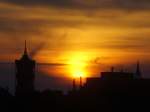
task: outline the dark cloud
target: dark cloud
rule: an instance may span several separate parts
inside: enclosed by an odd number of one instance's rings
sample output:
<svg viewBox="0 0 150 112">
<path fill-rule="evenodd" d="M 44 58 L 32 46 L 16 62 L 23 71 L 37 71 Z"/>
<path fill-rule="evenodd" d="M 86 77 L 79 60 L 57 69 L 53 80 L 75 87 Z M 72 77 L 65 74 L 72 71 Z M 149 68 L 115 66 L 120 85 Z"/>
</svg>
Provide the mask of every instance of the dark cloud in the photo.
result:
<svg viewBox="0 0 150 112">
<path fill-rule="evenodd" d="M 113 8 L 130 9 L 149 9 L 150 7 L 150 1 L 148 0 L 94 0 L 88 3 L 88 1 L 84 0 L 0 0 L 3 2 L 13 3 L 18 4 L 31 6 L 34 5 L 41 5 L 39 6 L 43 5 L 56 7 L 63 8 L 71 8 L 88 9 L 103 8 L 101 9 L 106 8 Z"/>
<path fill-rule="evenodd" d="M 33 49 L 32 50 L 30 53 L 30 55 L 33 59 L 39 52 L 40 51 L 45 47 L 46 43 L 47 42 L 42 42 L 40 43 Z"/>
<path fill-rule="evenodd" d="M 148 0 L 112 0 L 117 4 L 115 5 L 121 8 L 130 9 L 149 9 L 150 7 L 150 1 Z"/>
<path fill-rule="evenodd" d="M 41 24 L 39 21 L 35 21 L 29 20 L 23 21 L 19 20 L 21 21 L 16 20 L 6 19 L 1 18 L 3 19 L 0 19 L 0 33 L 3 33 L 7 35 L 11 35 L 8 37 L 13 37 L 17 36 L 16 37 L 20 36 L 24 37 L 28 35 L 38 34 L 40 33 L 39 28 Z M 36 24 L 37 23 L 39 24 Z"/>
<path fill-rule="evenodd" d="M 44 5 L 48 6 L 63 7 L 73 7 L 74 5 L 72 1 L 70 0 L 1 0 L 2 2 L 19 4 L 24 5 L 30 5 L 28 6 L 37 5 Z"/>
<path fill-rule="evenodd" d="M 132 51 L 133 50 L 137 50 L 135 51 L 143 49 L 148 50 L 150 48 L 148 46 L 140 44 L 123 44 L 111 43 L 113 44 L 105 45 L 92 45 L 96 47 L 95 48 L 99 47 L 97 48 L 111 49 L 117 49 L 115 50 L 119 49 L 122 50 L 120 49 L 125 50 L 131 50 Z M 147 48 L 148 49 L 146 49 L 146 48 Z"/>
<path fill-rule="evenodd" d="M 47 18 L 40 19 L 36 18 L 32 19 L 34 18 L 28 19 L 17 19 L 19 18 L 12 19 L 12 18 L 8 13 L 8 17 L 6 18 L 0 17 L 0 33 L 7 35 L 9 35 L 10 39 L 12 36 L 13 38 L 16 37 L 18 38 L 18 36 L 25 37 L 29 37 L 33 35 L 39 35 L 37 36 L 38 38 L 40 34 L 41 35 L 43 36 L 43 34 L 45 31 L 45 30 L 49 29 L 49 31 L 54 30 L 54 29 L 60 27 L 58 28 L 62 27 L 61 28 L 65 27 L 70 28 L 75 28 L 83 24 L 87 24 L 87 22 L 85 22 L 82 20 L 67 20 L 57 19 L 57 20 L 49 18 L 45 19 Z M 15 16 L 17 16 L 16 14 Z M 51 33 L 53 33 L 52 31 Z"/>
<path fill-rule="evenodd" d="M 39 63 L 40 66 L 67 66 L 69 64 L 59 63 Z"/>
</svg>

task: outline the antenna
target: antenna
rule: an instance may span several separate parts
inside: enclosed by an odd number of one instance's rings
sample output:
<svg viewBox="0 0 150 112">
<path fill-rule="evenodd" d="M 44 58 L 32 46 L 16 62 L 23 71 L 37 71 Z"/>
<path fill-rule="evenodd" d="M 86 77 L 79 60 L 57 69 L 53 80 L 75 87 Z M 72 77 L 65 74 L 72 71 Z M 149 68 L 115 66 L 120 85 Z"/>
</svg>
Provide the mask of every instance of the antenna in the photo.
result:
<svg viewBox="0 0 150 112">
<path fill-rule="evenodd" d="M 25 39 L 25 44 L 24 55 L 27 55 L 27 50 L 26 41 Z"/>
</svg>

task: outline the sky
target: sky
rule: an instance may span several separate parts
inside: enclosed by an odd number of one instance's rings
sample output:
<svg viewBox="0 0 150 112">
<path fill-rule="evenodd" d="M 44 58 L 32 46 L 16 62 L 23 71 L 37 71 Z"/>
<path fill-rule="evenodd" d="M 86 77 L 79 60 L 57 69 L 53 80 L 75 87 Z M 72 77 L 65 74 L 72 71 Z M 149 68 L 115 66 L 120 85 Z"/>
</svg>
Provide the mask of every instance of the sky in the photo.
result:
<svg viewBox="0 0 150 112">
<path fill-rule="evenodd" d="M 31 57 L 39 63 L 49 65 L 49 67 L 40 67 L 41 72 L 51 75 L 54 74 L 55 77 L 66 76 L 73 77 L 73 73 L 74 74 L 89 76 L 99 76 L 99 72 L 103 71 L 110 68 L 112 66 L 116 66 L 117 69 L 128 69 L 134 71 L 134 68 L 137 61 L 140 61 L 145 77 L 150 77 L 149 73 L 150 59 L 150 16 L 150 0 L 0 0 L 0 62 L 14 62 L 14 60 L 19 58 L 23 52 L 24 46 L 24 41 L 27 40 L 28 51 Z"/>
</svg>

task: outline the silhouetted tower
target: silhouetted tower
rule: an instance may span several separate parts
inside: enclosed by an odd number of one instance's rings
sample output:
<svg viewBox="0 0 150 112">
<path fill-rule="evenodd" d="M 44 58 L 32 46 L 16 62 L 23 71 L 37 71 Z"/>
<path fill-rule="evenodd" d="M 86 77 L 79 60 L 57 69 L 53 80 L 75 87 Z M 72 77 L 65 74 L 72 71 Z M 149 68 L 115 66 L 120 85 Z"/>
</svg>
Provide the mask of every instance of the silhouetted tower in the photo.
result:
<svg viewBox="0 0 150 112">
<path fill-rule="evenodd" d="M 73 91 L 76 91 L 76 85 L 75 78 L 73 78 L 73 89 L 72 87 Z"/>
<path fill-rule="evenodd" d="M 111 67 L 111 72 L 114 72 L 114 67 Z"/>
<path fill-rule="evenodd" d="M 142 78 L 141 74 L 142 75 L 141 73 L 140 64 L 138 61 L 137 64 L 136 69 L 135 78 Z"/>
<path fill-rule="evenodd" d="M 80 75 L 80 88 L 82 88 L 82 77 Z"/>
<path fill-rule="evenodd" d="M 34 92 L 34 88 L 35 72 L 35 61 L 30 59 L 27 52 L 26 41 L 25 42 L 25 46 L 24 53 L 20 60 L 16 60 L 15 62 L 16 68 L 16 93 L 14 93 L 18 96 L 30 95 L 31 94 Z"/>
</svg>

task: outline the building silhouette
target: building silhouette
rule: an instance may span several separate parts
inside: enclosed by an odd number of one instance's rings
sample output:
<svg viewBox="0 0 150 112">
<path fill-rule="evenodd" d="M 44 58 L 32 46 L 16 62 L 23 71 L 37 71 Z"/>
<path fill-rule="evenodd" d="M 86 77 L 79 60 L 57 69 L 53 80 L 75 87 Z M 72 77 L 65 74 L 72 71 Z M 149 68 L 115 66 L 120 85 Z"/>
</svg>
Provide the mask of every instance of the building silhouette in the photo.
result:
<svg viewBox="0 0 150 112">
<path fill-rule="evenodd" d="M 147 90 L 146 86 L 150 86 L 149 82 L 149 79 L 142 79 L 141 76 L 142 75 L 140 71 L 139 62 L 136 67 L 136 73 L 127 72 L 120 70 L 122 71 L 114 71 L 114 69 L 112 66 L 111 71 L 101 72 L 101 73 L 100 77 L 87 78 L 86 83 L 84 86 L 84 89 L 88 91 L 88 93 L 92 93 L 91 92 L 95 94 L 96 93 L 100 94 L 100 92 L 104 92 L 104 94 L 115 93 L 115 94 L 117 93 L 121 94 L 121 91 L 124 94 L 128 94 L 135 93 L 135 95 L 137 91 L 137 93 L 141 93 L 140 90 L 146 91 Z"/>
<path fill-rule="evenodd" d="M 140 68 L 139 63 L 134 67 L 136 68 L 136 72 L 135 73 L 131 72 L 124 71 L 123 69 L 117 71 L 113 69 L 115 68 L 113 67 L 111 67 L 110 71 L 107 71 L 101 72 L 99 77 L 92 77 L 86 78 L 86 83 L 81 86 L 81 83 L 80 85 L 80 89 L 76 90 L 79 91 L 81 90 L 84 93 L 91 94 L 89 93 L 96 94 L 100 95 L 100 92 L 106 93 L 106 94 L 110 92 L 117 92 L 119 93 L 120 91 L 126 93 L 124 92 L 129 92 L 130 94 L 130 90 L 137 88 L 137 91 L 139 87 L 144 88 L 143 86 L 146 86 L 147 83 L 149 87 L 150 86 L 149 82 L 148 84 L 149 79 L 144 79 L 140 76 L 142 76 Z M 73 82 L 73 89 L 74 87 L 74 80 Z M 72 93 L 71 91 L 70 93 Z"/>
<path fill-rule="evenodd" d="M 129 72 L 124 72 L 123 70 L 119 71 L 114 71 L 114 67 L 112 67 L 110 72 L 101 72 L 101 80 L 130 80 L 134 78 L 134 74 Z"/>
<path fill-rule="evenodd" d="M 16 88 L 15 95 L 18 96 L 30 95 L 31 94 L 34 92 L 34 88 L 35 72 L 35 61 L 29 58 L 27 51 L 26 42 L 25 40 L 25 46 L 24 53 L 21 58 L 22 59 L 16 60 L 15 59 L 16 71 Z"/>
<path fill-rule="evenodd" d="M 140 69 L 140 64 L 141 63 L 137 62 L 136 70 L 135 75 L 135 77 L 139 79 L 140 78 L 142 78 L 141 67 Z"/>
<path fill-rule="evenodd" d="M 74 77 L 73 79 L 72 90 L 75 91 L 76 91 L 76 81 Z"/>
<path fill-rule="evenodd" d="M 0 101 L 1 105 L 5 110 L 10 108 L 10 109 L 26 111 L 36 111 L 34 112 L 43 111 L 53 111 L 57 112 L 61 111 L 68 112 L 72 111 L 75 112 L 85 111 L 83 112 L 94 111 L 105 111 L 112 112 L 117 110 L 122 111 L 122 110 L 131 111 L 131 107 L 134 111 L 140 109 L 138 107 L 145 108 L 145 104 L 149 106 L 148 102 L 150 97 L 150 79 L 145 79 L 140 76 L 142 76 L 139 62 L 137 63 L 136 68 L 136 72 L 134 73 L 127 72 L 122 70 L 118 71 L 114 70 L 113 66 L 110 71 L 101 72 L 100 77 L 91 77 L 86 79 L 86 83 L 83 84 L 81 76 L 80 81 L 79 90 L 77 87 L 75 78 L 73 79 L 72 86 L 72 90 L 67 93 L 68 94 L 63 94 L 63 92 L 59 90 L 53 90 L 49 89 L 42 91 L 34 91 L 35 69 L 35 61 L 30 58 L 27 51 L 26 42 L 25 43 L 25 47 L 23 55 L 20 59 L 15 61 L 16 69 L 16 95 L 17 96 L 12 96 L 14 95 L 9 94 L 9 90 L 0 87 Z M 15 97 L 18 96 L 26 96 L 24 97 Z M 14 104 L 14 98 L 16 102 Z M 13 99 L 12 101 L 9 99 Z M 142 103 L 144 106 L 142 107 Z"/>
</svg>

